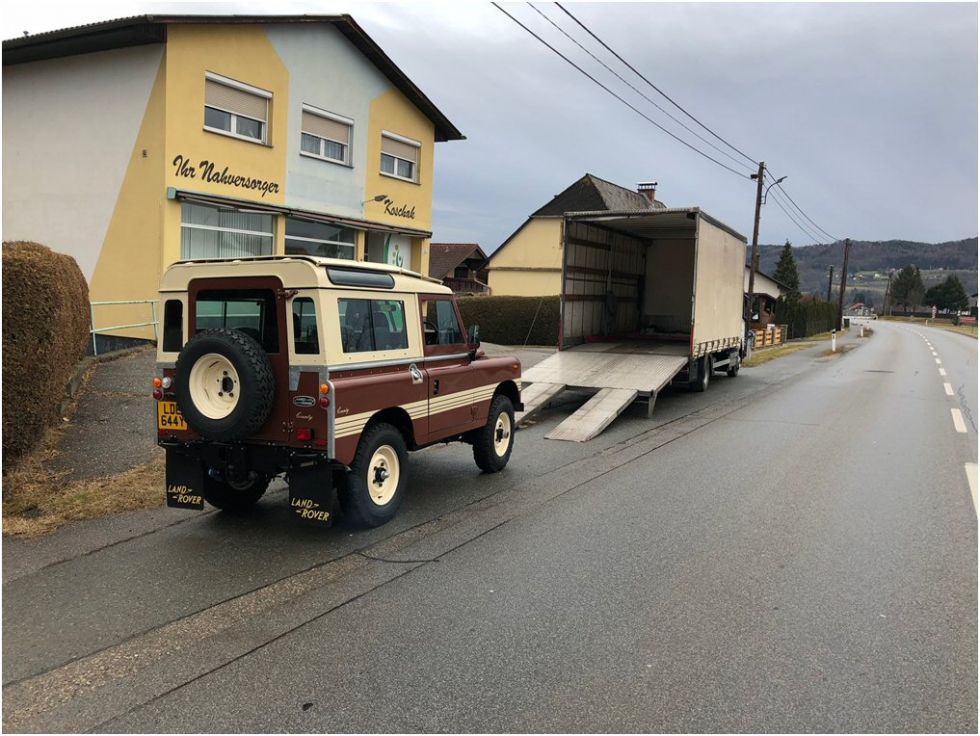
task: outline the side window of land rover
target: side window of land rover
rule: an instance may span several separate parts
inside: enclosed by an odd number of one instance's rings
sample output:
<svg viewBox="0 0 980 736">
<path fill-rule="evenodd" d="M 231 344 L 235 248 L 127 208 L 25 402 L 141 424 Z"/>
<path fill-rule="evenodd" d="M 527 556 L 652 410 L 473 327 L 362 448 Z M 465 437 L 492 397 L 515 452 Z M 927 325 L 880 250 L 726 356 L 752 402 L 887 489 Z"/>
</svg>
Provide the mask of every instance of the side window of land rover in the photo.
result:
<svg viewBox="0 0 980 736">
<path fill-rule="evenodd" d="M 404 301 L 389 299 L 356 299 L 340 298 L 338 303 L 342 348 L 345 353 L 370 352 L 392 350 L 403 350 L 408 348 L 408 339 L 406 327 Z"/>
</svg>

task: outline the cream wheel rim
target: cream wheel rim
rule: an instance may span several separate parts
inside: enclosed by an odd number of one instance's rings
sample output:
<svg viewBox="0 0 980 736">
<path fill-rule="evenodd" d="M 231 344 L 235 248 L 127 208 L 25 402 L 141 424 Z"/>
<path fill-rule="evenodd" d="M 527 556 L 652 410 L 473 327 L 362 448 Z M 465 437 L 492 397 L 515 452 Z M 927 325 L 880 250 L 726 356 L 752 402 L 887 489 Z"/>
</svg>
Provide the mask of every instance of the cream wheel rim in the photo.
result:
<svg viewBox="0 0 980 736">
<path fill-rule="evenodd" d="M 372 456 L 368 468 L 368 490 L 371 501 L 378 506 L 383 506 L 391 501 L 397 489 L 400 476 L 400 467 L 398 455 L 394 448 L 389 445 L 381 445 Z"/>
<path fill-rule="evenodd" d="M 511 441 L 512 427 L 510 415 L 505 412 L 501 412 L 497 419 L 494 429 L 494 450 L 498 457 L 503 457 L 507 453 Z"/>
<path fill-rule="evenodd" d="M 189 389 L 191 401 L 196 409 L 209 419 L 216 420 L 224 419 L 234 411 L 240 401 L 240 379 L 236 369 L 228 358 L 217 353 L 208 353 L 199 358 L 192 367 L 189 378 Z"/>
</svg>

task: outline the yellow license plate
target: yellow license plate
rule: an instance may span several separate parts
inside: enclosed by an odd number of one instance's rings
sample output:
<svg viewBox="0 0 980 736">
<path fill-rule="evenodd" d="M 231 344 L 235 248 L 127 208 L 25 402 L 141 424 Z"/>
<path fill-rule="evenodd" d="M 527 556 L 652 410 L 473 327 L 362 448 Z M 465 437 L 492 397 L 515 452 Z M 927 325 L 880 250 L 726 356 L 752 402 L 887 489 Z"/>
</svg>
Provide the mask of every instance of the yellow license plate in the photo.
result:
<svg viewBox="0 0 980 736">
<path fill-rule="evenodd" d="M 187 424 L 176 403 L 172 401 L 158 401 L 158 428 L 162 430 L 170 430 L 175 431 L 188 429 Z"/>
</svg>

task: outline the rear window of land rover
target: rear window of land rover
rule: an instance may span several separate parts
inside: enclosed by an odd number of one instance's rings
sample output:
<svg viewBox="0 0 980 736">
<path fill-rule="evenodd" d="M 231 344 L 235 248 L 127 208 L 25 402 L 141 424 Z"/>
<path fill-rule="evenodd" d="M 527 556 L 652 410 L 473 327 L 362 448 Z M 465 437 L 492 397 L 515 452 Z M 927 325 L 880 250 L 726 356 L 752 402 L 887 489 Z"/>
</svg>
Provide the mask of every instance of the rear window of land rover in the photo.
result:
<svg viewBox="0 0 980 736">
<path fill-rule="evenodd" d="M 242 289 L 238 290 L 203 290 L 197 295 L 195 331 L 218 328 L 236 329 L 252 337 L 261 344 L 265 351 L 271 353 L 279 353 L 278 327 L 275 294 L 269 289 Z"/>
<path fill-rule="evenodd" d="M 326 268 L 329 280 L 335 285 L 345 286 L 392 289 L 394 285 L 394 277 L 389 273 L 373 271 L 341 268 Z"/>
</svg>

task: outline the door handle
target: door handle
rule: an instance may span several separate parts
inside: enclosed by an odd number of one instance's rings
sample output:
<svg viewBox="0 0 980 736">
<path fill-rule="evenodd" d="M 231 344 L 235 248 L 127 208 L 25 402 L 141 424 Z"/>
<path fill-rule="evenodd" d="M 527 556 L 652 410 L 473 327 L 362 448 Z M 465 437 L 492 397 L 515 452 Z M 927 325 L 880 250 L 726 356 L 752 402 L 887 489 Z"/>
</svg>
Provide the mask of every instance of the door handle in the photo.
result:
<svg viewBox="0 0 980 736">
<path fill-rule="evenodd" d="M 439 379 L 435 379 L 433 382 L 433 395 L 438 394 L 440 387 L 440 383 Z"/>
</svg>

